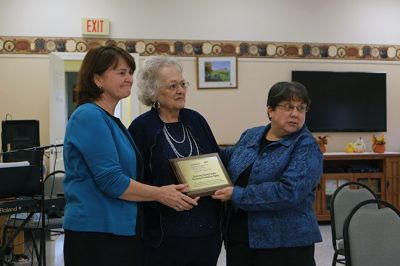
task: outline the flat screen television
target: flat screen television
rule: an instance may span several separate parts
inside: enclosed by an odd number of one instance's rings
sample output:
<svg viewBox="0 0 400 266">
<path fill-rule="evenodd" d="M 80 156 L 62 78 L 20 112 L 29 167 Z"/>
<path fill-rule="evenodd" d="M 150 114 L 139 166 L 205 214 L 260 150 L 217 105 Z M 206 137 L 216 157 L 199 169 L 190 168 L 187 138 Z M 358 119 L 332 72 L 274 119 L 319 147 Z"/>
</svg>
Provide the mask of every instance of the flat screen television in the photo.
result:
<svg viewBox="0 0 400 266">
<path fill-rule="evenodd" d="M 306 126 L 313 132 L 386 132 L 387 128 L 386 101 L 386 73 L 348 72 L 316 71 L 292 71 L 292 81 L 297 81 L 306 86 L 311 100 L 310 110 L 306 113 Z"/>
</svg>

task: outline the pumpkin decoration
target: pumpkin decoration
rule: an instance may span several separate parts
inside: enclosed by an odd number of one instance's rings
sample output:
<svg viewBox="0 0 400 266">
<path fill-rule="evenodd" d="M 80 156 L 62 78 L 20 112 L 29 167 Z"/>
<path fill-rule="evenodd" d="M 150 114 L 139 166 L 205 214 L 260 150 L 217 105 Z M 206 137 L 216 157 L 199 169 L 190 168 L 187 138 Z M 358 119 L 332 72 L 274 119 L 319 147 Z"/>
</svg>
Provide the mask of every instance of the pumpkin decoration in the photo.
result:
<svg viewBox="0 0 400 266">
<path fill-rule="evenodd" d="M 359 139 L 357 141 L 348 143 L 347 144 L 344 149 L 346 153 L 361 153 L 365 152 L 366 148 L 366 147 L 365 143 L 361 137 L 359 137 Z"/>
<path fill-rule="evenodd" d="M 372 148 L 373 152 L 378 153 L 384 153 L 385 151 L 385 139 L 383 133 L 381 136 L 377 136 L 373 135 L 372 138 Z"/>
<path fill-rule="evenodd" d="M 366 146 L 364 140 L 363 141 L 362 137 L 358 137 L 360 138 L 355 142 L 354 143 L 354 148 L 355 146 L 354 152 L 358 153 L 362 153 L 365 152 L 366 148 Z"/>
<path fill-rule="evenodd" d="M 327 152 L 326 151 L 326 146 L 328 143 L 328 136 L 318 136 L 317 141 L 318 145 L 319 143 L 320 151 L 323 153 Z"/>
</svg>

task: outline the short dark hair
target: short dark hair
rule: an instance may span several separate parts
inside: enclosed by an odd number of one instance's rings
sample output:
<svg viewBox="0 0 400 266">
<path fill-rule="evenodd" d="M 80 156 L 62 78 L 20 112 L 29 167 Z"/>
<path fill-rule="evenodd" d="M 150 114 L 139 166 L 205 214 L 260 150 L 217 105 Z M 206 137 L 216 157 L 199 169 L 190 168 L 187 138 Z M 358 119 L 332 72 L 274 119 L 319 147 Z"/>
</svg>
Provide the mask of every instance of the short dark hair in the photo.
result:
<svg viewBox="0 0 400 266">
<path fill-rule="evenodd" d="M 302 84 L 298 82 L 278 82 L 272 86 L 268 93 L 267 106 L 268 106 L 274 109 L 280 102 L 285 101 L 290 101 L 292 100 L 301 101 L 309 106 L 311 105 L 311 100 L 308 94 L 306 87 Z"/>
<path fill-rule="evenodd" d="M 102 75 L 105 71 L 111 67 L 115 68 L 117 66 L 119 58 L 124 59 L 127 64 L 130 68 L 133 74 L 136 68 L 136 64 L 132 56 L 126 51 L 118 46 L 112 45 L 107 46 L 100 46 L 89 50 L 84 58 L 80 69 L 79 74 L 77 85 L 78 93 L 78 105 L 80 105 L 88 102 L 92 102 L 100 98 L 100 97 L 103 92 L 103 90 L 97 86 L 94 80 L 95 75 Z"/>
</svg>

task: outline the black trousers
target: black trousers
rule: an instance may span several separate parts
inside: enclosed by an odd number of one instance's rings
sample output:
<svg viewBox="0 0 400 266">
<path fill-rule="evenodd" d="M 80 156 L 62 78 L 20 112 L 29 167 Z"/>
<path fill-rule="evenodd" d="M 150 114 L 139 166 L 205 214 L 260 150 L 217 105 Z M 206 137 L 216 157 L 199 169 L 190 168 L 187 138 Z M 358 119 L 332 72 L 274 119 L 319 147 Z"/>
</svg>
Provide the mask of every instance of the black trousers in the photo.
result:
<svg viewBox="0 0 400 266">
<path fill-rule="evenodd" d="M 250 249 L 247 244 L 236 242 L 229 242 L 227 249 L 227 266 L 315 266 L 314 255 L 314 245 L 306 246 L 302 247 L 284 248 L 260 249 Z"/>
<path fill-rule="evenodd" d="M 165 237 L 160 247 L 156 248 L 145 244 L 145 266 L 216 266 L 221 249 L 222 242 L 219 233 L 215 235 L 202 237 Z"/>
<path fill-rule="evenodd" d="M 142 242 L 138 236 L 120 236 L 108 233 L 86 232 L 80 232 L 65 230 L 64 249 L 64 262 L 65 266 L 143 266 L 143 251 Z"/>
</svg>

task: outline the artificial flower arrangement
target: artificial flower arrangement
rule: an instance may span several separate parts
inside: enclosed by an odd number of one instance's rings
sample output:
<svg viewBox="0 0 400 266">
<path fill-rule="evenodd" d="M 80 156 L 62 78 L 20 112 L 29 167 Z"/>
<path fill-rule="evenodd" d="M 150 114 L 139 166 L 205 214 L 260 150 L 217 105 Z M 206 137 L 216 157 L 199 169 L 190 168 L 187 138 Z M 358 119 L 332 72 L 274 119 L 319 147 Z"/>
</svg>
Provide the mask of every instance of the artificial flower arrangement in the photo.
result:
<svg viewBox="0 0 400 266">
<path fill-rule="evenodd" d="M 385 139 L 383 133 L 381 136 L 377 136 L 373 135 L 372 138 L 372 148 L 373 152 L 380 153 L 384 153 L 385 151 L 385 143 L 386 145 Z"/>
</svg>

